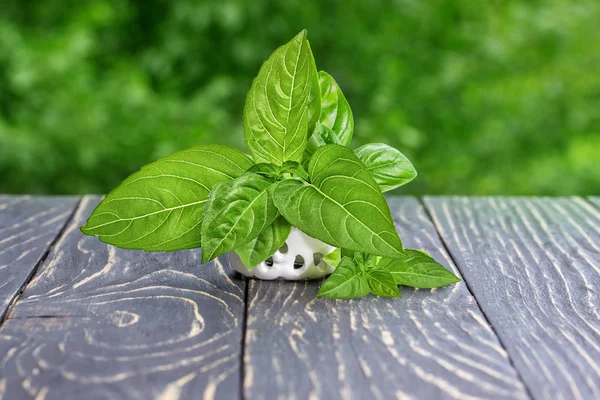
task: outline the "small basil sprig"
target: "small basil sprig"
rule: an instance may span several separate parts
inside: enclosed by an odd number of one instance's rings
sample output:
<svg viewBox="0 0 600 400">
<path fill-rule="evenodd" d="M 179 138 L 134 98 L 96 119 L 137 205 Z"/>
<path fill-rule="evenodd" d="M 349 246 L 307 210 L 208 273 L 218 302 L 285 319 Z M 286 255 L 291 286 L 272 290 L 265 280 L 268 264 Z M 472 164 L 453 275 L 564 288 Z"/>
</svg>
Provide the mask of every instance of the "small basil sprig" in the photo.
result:
<svg viewBox="0 0 600 400">
<path fill-rule="evenodd" d="M 306 32 L 302 31 L 272 54 L 261 67 L 248 93 L 243 115 L 244 136 L 251 157 L 231 148 L 217 145 L 201 146 L 175 153 L 148 165 L 132 175 L 107 195 L 90 216 L 82 232 L 123 248 L 150 251 L 169 251 L 202 247 L 202 261 L 206 262 L 226 252 L 236 251 L 245 266 L 252 268 L 266 259 L 285 243 L 292 226 L 337 248 L 322 260 L 336 269 L 320 290 L 319 296 L 335 298 L 357 298 L 369 293 L 389 297 L 399 297 L 398 284 L 427 288 L 453 283 L 460 280 L 426 254 L 415 250 L 405 250 L 395 228 L 388 205 L 382 193 L 406 184 L 416 177 L 416 171 L 408 159 L 396 149 L 384 144 L 367 144 L 353 151 L 349 148 L 354 130 L 354 120 L 349 104 L 335 80 L 324 71 L 318 73 Z"/>
<path fill-rule="evenodd" d="M 427 254 L 418 250 L 406 249 L 403 257 L 396 259 L 390 259 L 357 253 L 352 257 L 345 255 L 339 265 L 329 278 L 322 284 L 317 296 L 335 299 L 349 299 L 363 297 L 370 293 L 380 296 L 389 297 L 400 297 L 398 285 L 409 286 L 419 288 L 430 288 L 439 287 L 458 282 L 461 280 L 451 272 L 435 261 Z M 345 250 L 343 254 L 349 254 Z"/>
</svg>

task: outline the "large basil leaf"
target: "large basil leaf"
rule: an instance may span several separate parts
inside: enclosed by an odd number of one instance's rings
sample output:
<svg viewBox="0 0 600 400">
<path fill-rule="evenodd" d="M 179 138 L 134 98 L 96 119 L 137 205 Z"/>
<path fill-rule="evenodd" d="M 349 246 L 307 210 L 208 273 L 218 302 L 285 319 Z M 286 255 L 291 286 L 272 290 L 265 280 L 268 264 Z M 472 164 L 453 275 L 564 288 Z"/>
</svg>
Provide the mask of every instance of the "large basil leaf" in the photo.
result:
<svg viewBox="0 0 600 400">
<path fill-rule="evenodd" d="M 418 250 L 406 249 L 405 253 L 402 257 L 395 259 L 382 259 L 376 267 L 385 269 L 392 274 L 397 284 L 419 288 L 431 288 L 443 286 L 461 281 L 460 279 L 451 272 L 445 268 L 424 252 Z"/>
<path fill-rule="evenodd" d="M 417 172 L 411 162 L 399 151 L 388 145 L 381 143 L 375 143 L 362 146 L 355 150 L 355 153 L 364 164 L 375 180 L 383 192 L 390 191 L 411 181 L 417 176 Z"/>
<path fill-rule="evenodd" d="M 206 262 L 222 254 L 232 250 L 244 244 L 258 236 L 262 231 L 274 221 L 278 214 L 269 192 L 272 187 L 272 181 L 265 177 L 257 174 L 248 173 L 234 180 L 216 185 L 211 192 L 205 210 L 205 214 L 201 229 L 202 237 L 202 263 Z"/>
<path fill-rule="evenodd" d="M 333 78 L 327 72 L 319 71 L 319 82 L 321 98 L 321 111 L 319 121 L 320 123 L 334 132 L 338 139 L 337 143 L 346 146 L 350 144 L 353 135 L 354 123 L 352 112 L 348 103 L 339 87 Z"/>
<path fill-rule="evenodd" d="M 203 219 L 205 205 L 210 191 L 215 184 L 231 180 L 240 176 L 252 165 L 250 158 L 239 151 L 224 146 L 211 145 L 197 147 L 175 153 L 150 164 L 133 174 L 104 198 L 91 215 L 82 230 L 85 234 L 98 236 L 103 242 L 123 248 L 151 251 L 170 251 L 198 247 L 201 243 L 200 225 Z"/>
<path fill-rule="evenodd" d="M 398 285 L 395 281 L 394 276 L 388 271 L 384 269 L 376 268 L 366 273 L 366 278 L 369 286 L 369 290 L 374 294 L 379 296 L 390 297 L 400 297 L 400 293 L 398 287 Z"/>
<path fill-rule="evenodd" d="M 284 218 L 280 216 L 269 226 L 264 230 L 254 239 L 249 242 L 244 244 L 235 250 L 246 268 L 251 269 L 258 265 L 276 252 L 280 248 L 284 245 L 290 233 L 291 227 Z"/>
<path fill-rule="evenodd" d="M 309 235 L 334 246 L 393 258 L 402 256 L 402 244 L 397 233 L 386 201 L 372 177 L 360 161 L 349 148 L 337 145 L 328 145 L 320 148 L 312 157 L 309 166 L 310 183 L 294 179 L 286 179 L 279 182 L 275 187 L 273 194 L 275 204 L 281 213 L 289 222 Z"/>
<path fill-rule="evenodd" d="M 307 137 L 314 129 L 315 125 L 318 121 L 321 113 L 321 99 L 319 81 L 319 74 L 318 76 L 315 60 L 312 55 L 312 51 L 310 47 L 310 44 L 307 39 L 307 43 L 309 48 L 311 65 L 310 64 L 311 73 L 311 77 L 310 82 L 311 88 L 309 96 L 308 105 L 308 124 Z"/>
<path fill-rule="evenodd" d="M 322 285 L 317 295 L 319 297 L 326 297 L 334 299 L 350 299 L 363 297 L 370 292 L 369 285 L 362 272 L 354 263 L 350 258 L 344 257 L 340 263 L 330 276 Z"/>
<path fill-rule="evenodd" d="M 245 141 L 256 162 L 282 165 L 286 160 L 301 161 L 306 145 L 308 128 L 316 119 L 317 105 L 320 109 L 320 95 L 314 91 L 318 84 L 314 60 L 306 36 L 306 31 L 302 31 L 294 39 L 277 49 L 262 66 L 248 93 L 244 111 L 244 127 Z"/>
</svg>

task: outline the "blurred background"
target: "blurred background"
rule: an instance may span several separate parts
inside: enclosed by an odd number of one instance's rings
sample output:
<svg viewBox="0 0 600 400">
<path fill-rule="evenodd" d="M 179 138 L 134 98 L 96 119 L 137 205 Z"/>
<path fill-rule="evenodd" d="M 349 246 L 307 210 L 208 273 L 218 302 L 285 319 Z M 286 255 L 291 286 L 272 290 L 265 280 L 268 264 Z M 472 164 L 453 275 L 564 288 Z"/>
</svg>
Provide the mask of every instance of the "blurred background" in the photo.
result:
<svg viewBox="0 0 600 400">
<path fill-rule="evenodd" d="M 514 0 L 492 1 L 454 0 L 341 1 L 307 0 L 132 1 L 114 0 L 0 0 L 0 193 L 105 193 L 142 165 L 175 151 L 199 144 L 220 143 L 243 149 L 242 108 L 253 77 L 271 52 L 306 27 L 318 67 L 334 75 L 352 106 L 356 124 L 354 147 L 369 142 L 387 142 L 404 152 L 414 163 L 420 176 L 411 184 L 397 190 L 396 194 L 543 195 L 600 194 L 600 2 L 596 0 Z"/>
</svg>

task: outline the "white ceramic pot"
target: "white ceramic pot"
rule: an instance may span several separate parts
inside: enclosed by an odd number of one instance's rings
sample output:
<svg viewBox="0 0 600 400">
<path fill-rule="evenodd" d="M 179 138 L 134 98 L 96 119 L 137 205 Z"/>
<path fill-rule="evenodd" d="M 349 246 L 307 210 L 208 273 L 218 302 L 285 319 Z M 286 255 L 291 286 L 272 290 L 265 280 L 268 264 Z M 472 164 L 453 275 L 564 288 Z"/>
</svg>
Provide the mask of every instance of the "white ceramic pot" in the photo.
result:
<svg viewBox="0 0 600 400">
<path fill-rule="evenodd" d="M 316 279 L 329 275 L 335 269 L 321 260 L 324 256 L 334 251 L 336 248 L 321 241 L 313 238 L 307 235 L 293 226 L 284 246 L 280 249 L 268 259 L 250 270 L 246 268 L 238 256 L 235 252 L 230 252 L 229 257 L 230 263 L 233 269 L 248 277 L 266 280 L 271 280 L 279 278 L 290 280 Z"/>
</svg>

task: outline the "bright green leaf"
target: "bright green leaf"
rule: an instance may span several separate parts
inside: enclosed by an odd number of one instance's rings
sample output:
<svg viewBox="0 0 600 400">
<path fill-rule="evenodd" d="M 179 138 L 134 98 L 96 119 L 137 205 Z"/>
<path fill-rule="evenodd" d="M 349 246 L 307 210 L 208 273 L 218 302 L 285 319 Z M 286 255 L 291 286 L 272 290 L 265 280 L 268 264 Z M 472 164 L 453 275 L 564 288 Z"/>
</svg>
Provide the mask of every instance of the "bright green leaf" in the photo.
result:
<svg viewBox="0 0 600 400">
<path fill-rule="evenodd" d="M 206 206 L 204 219 L 201 230 L 202 236 L 202 261 L 206 262 L 226 252 L 233 250 L 257 237 L 262 231 L 274 221 L 278 214 L 269 192 L 272 187 L 272 181 L 263 176 L 249 173 L 234 180 L 216 185 L 211 192 L 209 200 Z"/>
<path fill-rule="evenodd" d="M 400 291 L 399 293 L 398 285 L 395 281 L 394 276 L 388 271 L 384 269 L 376 268 L 366 273 L 366 278 L 368 283 L 369 289 L 372 293 L 379 296 L 390 297 L 400 297 Z"/>
<path fill-rule="evenodd" d="M 332 77 L 324 71 L 319 71 L 319 82 L 321 97 L 321 112 L 319 120 L 320 123 L 331 130 L 339 140 L 335 142 L 345 146 L 350 145 L 353 133 L 354 123 L 352 112 L 349 105 L 340 88 Z"/>
<path fill-rule="evenodd" d="M 281 173 L 281 166 L 276 165 L 267 163 L 258 163 L 249 168 L 246 172 L 249 173 L 253 173 L 261 175 L 270 178 L 274 180 L 278 179 Z"/>
<path fill-rule="evenodd" d="M 395 259 L 383 259 L 379 262 L 378 267 L 385 269 L 393 275 L 397 284 L 419 288 L 431 288 L 443 286 L 461 281 L 460 279 L 451 272 L 445 268 L 424 252 L 418 250 L 406 249 L 405 253 L 402 257 Z"/>
<path fill-rule="evenodd" d="M 334 131 L 322 124 L 323 123 L 318 122 L 315 127 L 313 134 L 309 138 L 305 152 L 305 157 L 308 157 L 314 153 L 318 148 L 328 144 L 342 144 L 339 138 Z"/>
<path fill-rule="evenodd" d="M 288 173 L 305 180 L 308 180 L 309 178 L 308 174 L 302 165 L 296 162 L 288 161 L 287 161 L 282 165 L 281 169 L 281 173 Z"/>
<path fill-rule="evenodd" d="M 367 281 L 357 266 L 353 263 L 351 259 L 344 257 L 331 275 L 322 285 L 317 295 L 319 297 L 326 297 L 334 299 L 350 299 L 363 297 L 369 293 L 370 289 Z"/>
<path fill-rule="evenodd" d="M 323 261 L 328 265 L 334 268 L 338 266 L 341 261 L 342 255 L 341 249 L 339 248 L 338 248 L 323 257 Z"/>
<path fill-rule="evenodd" d="M 262 66 L 248 93 L 244 111 L 244 127 L 245 141 L 256 162 L 280 165 L 288 160 L 301 161 L 306 146 L 308 129 L 310 123 L 309 118 L 315 121 L 316 105 L 320 96 L 315 92 L 317 76 L 313 57 L 304 30 L 289 42 L 276 50 Z"/>
<path fill-rule="evenodd" d="M 392 147 L 382 143 L 375 143 L 362 146 L 355 150 L 355 153 L 364 164 L 375 180 L 383 192 L 390 191 L 411 181 L 417 176 L 417 172 L 411 162 L 400 152 Z"/>
<path fill-rule="evenodd" d="M 201 243 L 201 232 L 200 227 L 209 193 L 215 184 L 232 180 L 243 174 L 252 164 L 248 156 L 234 149 L 218 145 L 196 147 L 175 153 L 150 164 L 130 176 L 120 185 L 108 194 L 96 208 L 81 231 L 87 235 L 98 236 L 103 242 L 127 249 L 137 249 L 149 251 L 171 251 L 199 247 Z"/>
<path fill-rule="evenodd" d="M 364 166 L 349 148 L 337 145 L 329 145 L 319 148 L 312 158 L 308 168 L 312 184 L 294 179 L 285 179 L 276 184 L 273 194 L 275 203 L 280 212 L 289 222 L 309 235 L 334 246 L 394 258 L 402 255 L 402 244 L 395 229 L 388 205 L 379 188 Z"/>
<path fill-rule="evenodd" d="M 312 56 L 312 52 L 309 41 L 307 39 L 307 44 L 309 49 L 311 65 L 310 64 L 311 76 L 310 83 L 311 87 L 308 102 L 308 121 L 307 138 L 309 133 L 313 131 L 316 123 L 318 122 L 321 112 L 321 99 L 319 83 L 319 78 L 314 57 Z"/>
<path fill-rule="evenodd" d="M 252 269 L 272 255 L 280 248 L 284 245 L 290 233 L 291 227 L 284 218 L 280 216 L 270 225 L 266 228 L 255 238 L 249 242 L 244 244 L 235 250 L 243 263 L 248 269 Z"/>
</svg>

